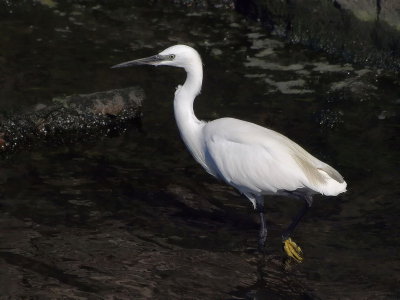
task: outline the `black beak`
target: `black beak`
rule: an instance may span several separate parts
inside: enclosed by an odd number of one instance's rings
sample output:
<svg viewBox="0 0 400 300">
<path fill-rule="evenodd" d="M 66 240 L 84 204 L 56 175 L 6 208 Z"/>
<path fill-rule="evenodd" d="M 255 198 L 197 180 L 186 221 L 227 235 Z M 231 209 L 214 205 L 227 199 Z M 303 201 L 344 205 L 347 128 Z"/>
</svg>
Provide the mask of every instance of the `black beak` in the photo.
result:
<svg viewBox="0 0 400 300">
<path fill-rule="evenodd" d="M 165 60 L 165 57 L 161 55 L 156 55 L 149 57 L 135 60 L 131 61 L 124 62 L 113 66 L 110 68 L 120 68 L 129 67 L 135 65 L 156 65 Z"/>
</svg>

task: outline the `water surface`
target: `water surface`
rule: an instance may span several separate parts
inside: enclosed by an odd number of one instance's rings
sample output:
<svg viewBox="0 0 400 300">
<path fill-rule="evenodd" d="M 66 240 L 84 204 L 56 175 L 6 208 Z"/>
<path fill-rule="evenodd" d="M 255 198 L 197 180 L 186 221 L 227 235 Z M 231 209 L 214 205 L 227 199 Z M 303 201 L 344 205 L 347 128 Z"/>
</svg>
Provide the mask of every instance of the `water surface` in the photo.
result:
<svg viewBox="0 0 400 300">
<path fill-rule="evenodd" d="M 1 5 L 0 64 L 0 111 L 5 115 L 30 111 L 39 103 L 50 104 L 52 98 L 79 93 L 88 93 L 136 85 L 142 86 L 146 93 L 142 130 L 130 128 L 122 136 L 62 147 L 39 147 L 32 151 L 21 152 L 1 160 L 0 237 L 1 258 L 0 290 L 2 294 L 17 296 L 142 298 L 179 299 L 393 299 L 400 296 L 399 186 L 399 120 L 400 86 L 397 75 L 335 61 L 324 55 L 274 39 L 257 25 L 232 12 L 192 10 L 164 4 L 121 0 L 110 3 L 105 1 L 6 1 Z M 266 201 L 269 230 L 266 264 L 261 266 L 255 249 L 258 225 L 250 203 L 232 189 L 210 177 L 191 158 L 180 139 L 173 117 L 172 104 L 174 88 L 184 80 L 184 71 L 172 68 L 139 67 L 125 70 L 110 70 L 109 66 L 123 61 L 152 55 L 177 42 L 195 46 L 202 55 L 205 70 L 204 87 L 194 106 L 198 117 L 207 120 L 225 116 L 240 118 L 280 131 L 341 172 L 348 184 L 348 192 L 339 197 L 318 197 L 311 211 L 296 231 L 295 239 L 305 251 L 305 262 L 286 271 L 282 263 L 280 234 L 301 204 L 289 199 L 270 198 Z"/>
</svg>

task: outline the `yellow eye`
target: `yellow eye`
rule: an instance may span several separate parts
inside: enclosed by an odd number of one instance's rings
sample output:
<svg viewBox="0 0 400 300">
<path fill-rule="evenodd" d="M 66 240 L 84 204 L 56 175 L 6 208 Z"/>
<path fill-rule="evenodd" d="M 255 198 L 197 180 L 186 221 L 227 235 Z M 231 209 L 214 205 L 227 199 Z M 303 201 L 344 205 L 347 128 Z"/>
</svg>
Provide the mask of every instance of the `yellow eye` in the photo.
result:
<svg viewBox="0 0 400 300">
<path fill-rule="evenodd" d="M 169 57 L 170 60 L 172 60 L 176 57 L 175 56 L 174 54 L 170 54 Z"/>
</svg>

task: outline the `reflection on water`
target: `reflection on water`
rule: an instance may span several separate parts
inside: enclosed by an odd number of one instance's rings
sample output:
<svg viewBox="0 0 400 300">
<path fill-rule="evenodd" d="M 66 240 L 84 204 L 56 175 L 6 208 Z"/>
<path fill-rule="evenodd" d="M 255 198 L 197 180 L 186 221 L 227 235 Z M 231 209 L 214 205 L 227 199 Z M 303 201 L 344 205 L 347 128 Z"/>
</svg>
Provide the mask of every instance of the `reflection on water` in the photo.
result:
<svg viewBox="0 0 400 300">
<path fill-rule="evenodd" d="M 144 110 L 143 132 L 132 130 L 123 136 L 84 144 L 17 154 L 1 162 L 0 236 L 2 269 L 5 275 L 0 277 L 2 294 L 28 295 L 46 292 L 52 297 L 81 296 L 152 298 L 229 299 L 233 297 L 240 299 L 380 299 L 400 296 L 399 191 L 398 183 L 399 157 L 399 81 L 395 75 L 334 61 L 320 54 L 274 40 L 257 26 L 230 12 L 220 11 L 210 12 L 192 11 L 174 6 L 121 0 L 111 2 L 85 1 L 36 1 L 6 2 L 7 8 L 1 11 L 0 58 L 0 111 L 6 114 L 28 110 L 39 103 L 45 103 L 60 95 L 92 92 L 136 85 L 142 86 L 147 94 Z M 336 167 L 344 176 L 349 185 L 347 194 L 337 198 L 319 198 L 296 232 L 296 238 L 305 252 L 306 262 L 288 271 L 281 270 L 280 234 L 300 204 L 288 199 L 274 198 L 267 202 L 269 233 L 266 264 L 261 267 L 255 249 L 258 226 L 249 203 L 230 188 L 217 182 L 196 165 L 180 141 L 172 114 L 172 102 L 175 86 L 182 82 L 184 74 L 178 69 L 141 67 L 116 71 L 108 68 L 118 62 L 151 55 L 175 43 L 186 43 L 198 49 L 204 59 L 205 79 L 203 90 L 195 105 L 196 113 L 203 119 L 232 116 L 264 125 L 288 135 L 318 157 Z"/>
</svg>

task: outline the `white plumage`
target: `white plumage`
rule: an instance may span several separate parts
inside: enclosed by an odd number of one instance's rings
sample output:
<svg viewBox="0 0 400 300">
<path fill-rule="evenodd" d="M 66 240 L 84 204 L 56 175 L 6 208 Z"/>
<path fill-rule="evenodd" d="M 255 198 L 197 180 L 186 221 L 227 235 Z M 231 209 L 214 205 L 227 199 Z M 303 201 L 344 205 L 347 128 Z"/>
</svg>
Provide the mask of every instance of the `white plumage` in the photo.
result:
<svg viewBox="0 0 400 300">
<path fill-rule="evenodd" d="M 233 186 L 246 195 L 262 195 L 275 194 L 281 191 L 291 191 L 306 188 L 311 192 L 332 196 L 336 195 L 346 190 L 346 184 L 341 176 L 331 167 L 312 156 L 295 143 L 279 133 L 251 123 L 231 118 L 224 118 L 207 123 L 203 127 L 205 162 L 211 172 Z M 249 196 L 255 206 L 253 197 Z"/>
<path fill-rule="evenodd" d="M 175 61 L 179 58 L 179 62 L 161 63 L 184 67 L 188 74 L 185 84 L 176 90 L 174 102 L 175 116 L 182 137 L 187 147 L 197 161 L 211 174 L 223 180 L 236 188 L 242 193 L 248 196 L 255 207 L 254 196 L 280 193 L 279 190 L 293 191 L 298 189 L 307 188 L 312 193 L 320 193 L 325 195 L 334 196 L 346 190 L 346 183 L 338 172 L 328 165 L 314 157 L 288 138 L 274 131 L 249 122 L 231 118 L 222 118 L 209 122 L 199 121 L 193 111 L 193 101 L 200 91 L 202 80 L 202 66 L 200 57 L 194 49 L 183 45 L 177 45 L 164 50 L 160 55 L 175 54 Z"/>
<path fill-rule="evenodd" d="M 203 76 L 202 63 L 199 54 L 193 48 L 183 45 L 175 45 L 154 56 L 120 64 L 114 67 L 124 67 L 136 64 L 167 65 L 184 68 L 188 74 L 185 83 L 176 89 L 174 101 L 174 109 L 176 121 L 183 140 L 188 149 L 196 160 L 204 167 L 207 172 L 233 186 L 248 198 L 256 208 L 263 208 L 262 196 L 274 194 L 304 198 L 310 206 L 312 202 L 312 195 L 318 193 L 325 195 L 334 196 L 346 191 L 346 183 L 338 172 L 328 165 L 314 157 L 297 144 L 286 137 L 274 131 L 252 123 L 232 118 L 223 118 L 208 122 L 198 120 L 193 111 L 193 102 L 196 96 L 200 93 Z M 289 228 L 288 237 L 305 211 L 294 222 Z M 261 228 L 260 239 L 266 237 L 266 229 Z M 264 224 L 263 215 L 261 215 L 262 227 Z"/>
</svg>

